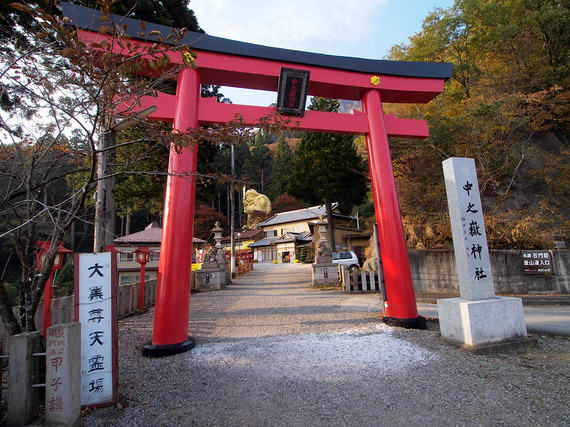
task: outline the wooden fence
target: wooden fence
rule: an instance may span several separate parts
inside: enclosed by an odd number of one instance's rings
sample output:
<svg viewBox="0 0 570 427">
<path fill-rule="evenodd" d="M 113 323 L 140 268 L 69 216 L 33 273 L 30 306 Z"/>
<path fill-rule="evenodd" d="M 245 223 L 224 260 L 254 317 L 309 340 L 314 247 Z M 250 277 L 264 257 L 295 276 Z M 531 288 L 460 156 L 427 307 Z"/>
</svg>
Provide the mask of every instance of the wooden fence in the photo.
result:
<svg viewBox="0 0 570 427">
<path fill-rule="evenodd" d="M 343 289 L 347 292 L 378 292 L 382 293 L 382 276 L 372 271 L 369 272 L 364 270 L 355 271 L 351 273 L 345 266 L 341 266 L 341 280 Z"/>
<path fill-rule="evenodd" d="M 117 288 L 117 317 L 122 318 L 127 316 L 138 310 L 140 282 L 131 284 L 119 285 Z M 52 301 L 52 325 L 66 323 L 75 321 L 75 306 L 74 295 L 65 297 L 57 298 Z M 157 279 L 153 279 L 145 282 L 145 306 L 149 306 L 154 305 L 156 298 Z M 0 343 L 1 345 L 0 354 L 7 354 L 8 348 L 8 332 L 0 319 Z M 43 326 L 43 303 L 41 301 L 35 315 L 35 322 L 37 330 L 42 330 Z M 20 307 L 13 307 L 17 313 Z"/>
</svg>

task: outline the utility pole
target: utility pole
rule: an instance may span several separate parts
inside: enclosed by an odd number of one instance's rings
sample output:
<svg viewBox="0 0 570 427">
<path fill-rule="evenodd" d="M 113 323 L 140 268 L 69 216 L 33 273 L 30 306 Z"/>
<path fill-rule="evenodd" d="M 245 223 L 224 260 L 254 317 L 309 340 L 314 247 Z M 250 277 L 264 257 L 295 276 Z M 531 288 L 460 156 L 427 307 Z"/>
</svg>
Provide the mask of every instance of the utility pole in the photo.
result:
<svg viewBox="0 0 570 427">
<path fill-rule="evenodd" d="M 97 146 L 97 160 L 98 164 L 97 173 L 97 184 L 95 210 L 94 239 L 94 253 L 105 252 L 105 246 L 113 244 L 115 228 L 115 198 L 114 193 L 116 166 L 116 156 L 115 145 L 116 133 L 125 130 L 144 118 L 156 111 L 156 106 L 151 106 L 138 112 L 132 117 L 121 121 L 108 129 L 102 125 Z"/>
<path fill-rule="evenodd" d="M 98 177 L 96 194 L 95 207 L 94 244 L 94 253 L 105 252 L 105 244 L 112 244 L 113 236 L 115 229 L 114 189 L 115 181 L 115 157 L 114 152 L 115 138 L 116 134 L 113 128 L 107 129 L 102 126 L 97 147 L 97 159 L 98 163 L 97 176 Z"/>
<path fill-rule="evenodd" d="M 234 146 L 233 142 L 230 143 L 231 151 L 231 168 L 230 191 L 230 198 L 231 210 L 230 208 L 231 216 L 230 220 L 231 240 L 231 249 L 230 266 L 231 278 L 235 278 L 235 212 L 234 193 L 235 171 Z"/>
</svg>

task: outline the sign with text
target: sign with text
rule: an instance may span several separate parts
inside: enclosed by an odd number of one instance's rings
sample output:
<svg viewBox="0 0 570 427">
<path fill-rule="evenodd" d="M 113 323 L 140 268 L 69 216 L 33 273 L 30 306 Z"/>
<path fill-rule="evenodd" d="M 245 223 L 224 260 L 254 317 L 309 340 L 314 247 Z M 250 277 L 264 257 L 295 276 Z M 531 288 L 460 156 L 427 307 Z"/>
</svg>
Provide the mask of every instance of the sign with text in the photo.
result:
<svg viewBox="0 0 570 427">
<path fill-rule="evenodd" d="M 304 115 L 310 74 L 310 71 L 300 70 L 285 68 L 281 68 L 278 89 L 278 96 L 277 107 L 278 111 L 285 115 L 303 116 Z"/>
<path fill-rule="evenodd" d="M 552 261 L 550 252 L 546 250 L 532 250 L 528 251 L 521 251 L 522 262 L 524 274 L 553 274 L 552 265 Z"/>
<path fill-rule="evenodd" d="M 115 309 L 116 305 L 114 258 L 111 252 L 93 254 L 77 254 L 75 265 L 76 287 L 75 291 L 76 305 L 76 318 L 81 324 L 81 406 L 101 406 L 114 404 L 117 400 L 117 392 L 116 313 Z"/>
<path fill-rule="evenodd" d="M 443 162 L 444 175 L 451 222 L 455 254 L 461 298 L 474 300 L 491 298 L 495 295 L 483 215 L 474 160 L 470 158 L 449 158 Z"/>
</svg>

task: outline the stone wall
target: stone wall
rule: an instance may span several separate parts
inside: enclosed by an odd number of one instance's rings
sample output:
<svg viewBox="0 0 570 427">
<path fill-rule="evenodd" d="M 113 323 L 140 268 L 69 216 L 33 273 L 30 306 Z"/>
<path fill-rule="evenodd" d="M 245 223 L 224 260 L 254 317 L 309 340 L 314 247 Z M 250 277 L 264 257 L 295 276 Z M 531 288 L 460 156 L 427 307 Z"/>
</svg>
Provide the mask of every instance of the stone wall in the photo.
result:
<svg viewBox="0 0 570 427">
<path fill-rule="evenodd" d="M 570 250 L 551 250 L 554 274 L 550 275 L 524 275 L 520 251 L 510 250 L 491 250 L 490 255 L 496 294 L 506 295 L 552 293 L 569 294 L 570 290 L 569 278 L 570 272 Z M 415 292 L 419 292 L 458 295 L 459 291 L 455 260 L 453 251 L 435 250 L 408 250 Z"/>
</svg>

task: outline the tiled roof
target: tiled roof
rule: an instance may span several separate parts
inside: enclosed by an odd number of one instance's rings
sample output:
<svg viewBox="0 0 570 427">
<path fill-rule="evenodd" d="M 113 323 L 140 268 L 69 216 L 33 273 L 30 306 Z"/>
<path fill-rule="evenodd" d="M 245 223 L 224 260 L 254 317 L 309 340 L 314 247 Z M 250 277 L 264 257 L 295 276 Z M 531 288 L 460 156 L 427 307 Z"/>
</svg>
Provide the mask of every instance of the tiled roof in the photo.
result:
<svg viewBox="0 0 570 427">
<path fill-rule="evenodd" d="M 253 243 L 248 246 L 251 248 L 268 246 L 280 243 L 293 242 L 302 243 L 311 242 L 312 240 L 309 232 L 299 232 L 301 233 L 293 232 L 289 232 L 279 237 L 275 237 L 265 238 Z"/>
<path fill-rule="evenodd" d="M 293 222 L 301 221 L 318 220 L 320 216 L 326 217 L 326 207 L 322 205 L 297 210 L 284 212 L 273 215 L 272 217 L 260 223 L 257 227 L 261 227 Z M 332 208 L 333 212 L 338 207 L 338 203 L 333 203 Z M 338 213 L 334 213 L 334 216 L 345 216 Z"/>
<path fill-rule="evenodd" d="M 255 239 L 255 237 L 264 232 L 260 229 L 256 229 L 254 230 L 248 230 L 239 232 L 240 236 L 238 237 L 236 232 L 236 241 L 241 241 Z M 222 242 L 228 242 L 231 240 L 231 236 L 229 235 L 222 238 Z"/>
<path fill-rule="evenodd" d="M 113 240 L 115 244 L 139 244 L 143 243 L 152 245 L 153 244 L 160 245 L 162 236 L 162 228 L 158 226 L 156 222 L 151 223 L 144 230 L 121 237 Z M 205 243 L 205 241 L 197 238 L 193 238 L 193 243 Z"/>
<path fill-rule="evenodd" d="M 281 236 L 274 242 L 275 244 L 279 243 L 292 242 L 304 243 L 305 242 L 311 242 L 312 240 L 310 237 L 310 233 L 306 232 L 296 233 L 298 232 L 289 232 Z"/>
<path fill-rule="evenodd" d="M 277 237 L 273 237 L 269 238 L 265 238 L 257 241 L 248 245 L 251 248 L 257 247 L 270 246 L 274 241 L 278 239 Z"/>
</svg>

